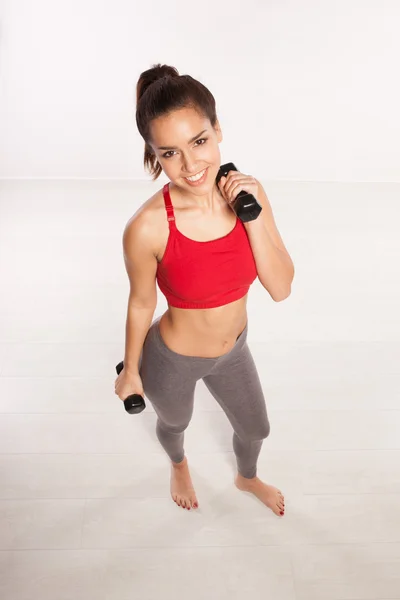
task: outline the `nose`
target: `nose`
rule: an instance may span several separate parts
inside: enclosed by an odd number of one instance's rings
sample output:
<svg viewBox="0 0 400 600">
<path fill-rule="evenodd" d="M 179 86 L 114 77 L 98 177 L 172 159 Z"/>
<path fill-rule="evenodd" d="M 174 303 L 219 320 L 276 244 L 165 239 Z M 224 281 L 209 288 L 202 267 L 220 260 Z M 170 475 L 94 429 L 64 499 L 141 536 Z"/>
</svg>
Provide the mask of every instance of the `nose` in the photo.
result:
<svg viewBox="0 0 400 600">
<path fill-rule="evenodd" d="M 184 159 L 183 160 L 183 168 L 184 172 L 188 174 L 188 176 L 196 174 L 199 170 L 195 162 L 195 159 L 190 155 L 185 155 Z"/>
</svg>

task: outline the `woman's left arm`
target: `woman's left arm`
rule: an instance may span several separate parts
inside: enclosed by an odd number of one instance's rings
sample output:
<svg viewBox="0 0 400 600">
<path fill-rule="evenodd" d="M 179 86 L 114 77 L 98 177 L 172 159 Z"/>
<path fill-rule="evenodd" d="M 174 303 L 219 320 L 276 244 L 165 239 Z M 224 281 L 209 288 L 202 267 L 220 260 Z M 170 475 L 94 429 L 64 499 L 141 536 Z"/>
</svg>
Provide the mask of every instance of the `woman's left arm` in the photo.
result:
<svg viewBox="0 0 400 600">
<path fill-rule="evenodd" d="M 272 299 L 277 302 L 282 301 L 290 295 L 292 282 L 294 277 L 294 266 L 291 258 L 285 246 L 275 223 L 272 209 L 266 194 L 260 182 L 253 177 L 242 174 L 236 171 L 230 171 L 226 177 L 221 178 L 219 186 L 222 194 L 228 203 L 232 203 L 241 190 L 251 193 L 262 207 L 262 211 L 256 220 L 244 223 L 253 253 L 260 282 L 269 293 Z"/>
</svg>

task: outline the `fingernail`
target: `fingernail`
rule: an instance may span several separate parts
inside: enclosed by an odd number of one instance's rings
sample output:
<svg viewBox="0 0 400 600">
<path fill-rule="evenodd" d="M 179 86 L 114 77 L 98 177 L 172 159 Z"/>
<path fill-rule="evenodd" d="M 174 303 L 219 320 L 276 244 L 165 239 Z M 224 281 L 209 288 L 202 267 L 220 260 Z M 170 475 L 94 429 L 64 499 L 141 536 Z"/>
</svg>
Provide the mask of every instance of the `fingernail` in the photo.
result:
<svg viewBox="0 0 400 600">
<path fill-rule="evenodd" d="M 281 511 L 280 514 L 283 515 L 285 513 Z"/>
</svg>

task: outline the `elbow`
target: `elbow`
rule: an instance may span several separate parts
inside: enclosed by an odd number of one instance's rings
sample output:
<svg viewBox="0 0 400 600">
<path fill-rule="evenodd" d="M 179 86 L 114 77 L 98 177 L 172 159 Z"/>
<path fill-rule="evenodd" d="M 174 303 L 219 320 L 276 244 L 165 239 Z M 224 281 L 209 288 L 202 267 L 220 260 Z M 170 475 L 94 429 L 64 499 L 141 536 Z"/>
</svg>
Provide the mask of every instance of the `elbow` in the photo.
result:
<svg viewBox="0 0 400 600">
<path fill-rule="evenodd" d="M 290 286 L 288 290 L 282 291 L 278 294 L 271 294 L 271 298 L 276 302 L 280 302 L 284 300 L 290 296 L 291 292 L 291 288 Z"/>
<path fill-rule="evenodd" d="M 291 286 L 289 283 L 289 286 L 281 287 L 279 289 L 275 286 L 274 290 L 269 283 L 269 285 L 265 284 L 260 278 L 260 281 L 264 288 L 269 294 L 273 301 L 278 302 L 280 302 L 284 300 L 291 295 Z"/>
<path fill-rule="evenodd" d="M 290 296 L 291 292 L 291 288 L 292 282 L 294 278 L 294 267 L 292 262 L 291 264 L 291 268 L 290 279 L 285 283 L 287 284 L 276 293 L 270 295 L 275 302 L 280 302 L 284 300 Z"/>
<path fill-rule="evenodd" d="M 291 288 L 294 277 L 294 267 L 292 261 L 290 261 L 291 263 L 289 272 L 276 278 L 273 282 L 264 279 L 259 276 L 259 279 L 263 286 L 268 292 L 273 300 L 276 302 L 280 302 L 284 300 L 290 296 L 291 292 Z"/>
<path fill-rule="evenodd" d="M 149 297 L 134 296 L 130 295 L 128 301 L 128 308 L 140 310 L 149 310 L 154 312 L 157 306 L 157 298 Z"/>
</svg>

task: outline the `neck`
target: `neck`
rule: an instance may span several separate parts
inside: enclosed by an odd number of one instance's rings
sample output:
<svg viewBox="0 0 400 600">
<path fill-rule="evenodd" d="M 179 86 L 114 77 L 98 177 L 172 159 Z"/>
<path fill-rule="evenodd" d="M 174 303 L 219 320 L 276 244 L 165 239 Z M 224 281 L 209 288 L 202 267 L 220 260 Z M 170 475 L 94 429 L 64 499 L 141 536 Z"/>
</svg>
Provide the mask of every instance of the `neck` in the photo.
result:
<svg viewBox="0 0 400 600">
<path fill-rule="evenodd" d="M 214 211 L 215 209 L 219 209 L 226 203 L 219 190 L 216 184 L 209 190 L 203 193 L 199 194 L 190 193 L 190 191 L 177 186 L 174 183 L 170 182 L 169 186 L 170 192 L 174 193 L 174 195 L 178 197 L 183 204 L 188 207 L 198 207 L 202 210 L 207 211 Z"/>
</svg>

